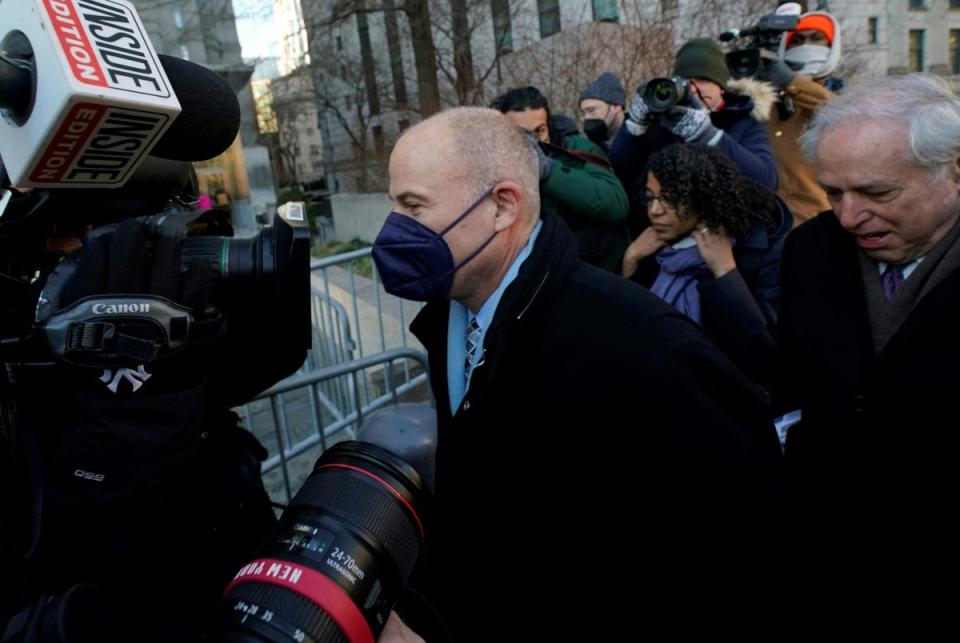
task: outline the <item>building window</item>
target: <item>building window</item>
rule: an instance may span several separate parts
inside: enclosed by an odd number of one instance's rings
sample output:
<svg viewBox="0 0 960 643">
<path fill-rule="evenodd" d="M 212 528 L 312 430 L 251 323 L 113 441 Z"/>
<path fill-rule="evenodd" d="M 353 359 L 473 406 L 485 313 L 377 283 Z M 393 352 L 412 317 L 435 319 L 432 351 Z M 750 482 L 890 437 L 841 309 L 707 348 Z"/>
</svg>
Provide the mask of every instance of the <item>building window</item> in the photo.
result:
<svg viewBox="0 0 960 643">
<path fill-rule="evenodd" d="M 306 128 L 305 129 L 305 133 L 307 137 L 313 136 L 313 129 L 309 127 L 308 127 Z"/>
<path fill-rule="evenodd" d="M 868 17 L 867 40 L 868 44 L 877 44 L 879 41 L 879 17 Z"/>
<path fill-rule="evenodd" d="M 315 157 L 320 156 L 321 152 L 320 147 L 319 145 L 311 145 L 310 148 L 310 155 L 311 157 Z"/>
<path fill-rule="evenodd" d="M 372 132 L 374 143 L 375 150 L 379 153 L 383 153 L 385 146 L 383 127 L 380 125 L 376 125 L 372 127 Z"/>
<path fill-rule="evenodd" d="M 949 3 L 949 7 L 951 10 L 960 9 L 960 0 L 950 0 Z"/>
<path fill-rule="evenodd" d="M 909 10 L 926 10 L 926 0 L 908 0 L 909 4 Z"/>
<path fill-rule="evenodd" d="M 678 10 L 679 0 L 660 0 L 660 5 L 662 13 L 666 14 L 666 13 Z"/>
<path fill-rule="evenodd" d="M 960 29 L 951 29 L 949 33 L 949 49 L 950 63 L 954 74 L 960 74 Z"/>
<path fill-rule="evenodd" d="M 558 0 L 537 0 L 539 17 L 540 37 L 545 38 L 557 33 L 561 30 L 561 24 L 560 9 Z"/>
<path fill-rule="evenodd" d="M 908 70 L 911 72 L 919 72 L 924 71 L 924 46 L 925 30 L 909 30 L 909 66 Z"/>
<path fill-rule="evenodd" d="M 491 7 L 495 40 L 498 53 L 509 53 L 513 51 L 512 30 L 510 11 L 509 0 L 491 0 Z"/>
<path fill-rule="evenodd" d="M 337 51 L 343 51 L 343 46 L 342 37 L 338 35 L 337 37 L 336 35 L 336 45 Z"/>
<path fill-rule="evenodd" d="M 593 20 L 596 22 L 611 22 L 615 23 L 619 22 L 619 17 L 618 13 L 617 0 L 592 0 Z"/>
</svg>

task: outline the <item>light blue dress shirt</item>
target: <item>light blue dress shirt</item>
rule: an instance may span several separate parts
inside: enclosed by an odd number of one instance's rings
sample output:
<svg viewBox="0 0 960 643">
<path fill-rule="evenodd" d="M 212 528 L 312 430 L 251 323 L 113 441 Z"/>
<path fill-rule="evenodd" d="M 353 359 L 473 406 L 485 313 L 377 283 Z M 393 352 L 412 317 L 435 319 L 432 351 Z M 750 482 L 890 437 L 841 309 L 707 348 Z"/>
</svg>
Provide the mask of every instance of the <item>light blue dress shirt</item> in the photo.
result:
<svg viewBox="0 0 960 643">
<path fill-rule="evenodd" d="M 498 305 L 506 288 L 515 280 L 521 266 L 531 252 L 542 226 L 541 220 L 533 230 L 527 242 L 510 266 L 497 288 L 484 303 L 479 311 L 475 314 L 458 301 L 451 300 L 448 322 L 447 355 L 447 371 L 448 389 L 452 414 L 456 413 L 470 384 L 466 380 L 464 368 L 466 353 L 465 343 L 466 329 L 472 319 L 476 316 L 480 329 L 480 347 L 484 345 L 485 335 L 494 317 Z M 483 348 L 475 356 L 475 366 L 483 361 Z"/>
</svg>

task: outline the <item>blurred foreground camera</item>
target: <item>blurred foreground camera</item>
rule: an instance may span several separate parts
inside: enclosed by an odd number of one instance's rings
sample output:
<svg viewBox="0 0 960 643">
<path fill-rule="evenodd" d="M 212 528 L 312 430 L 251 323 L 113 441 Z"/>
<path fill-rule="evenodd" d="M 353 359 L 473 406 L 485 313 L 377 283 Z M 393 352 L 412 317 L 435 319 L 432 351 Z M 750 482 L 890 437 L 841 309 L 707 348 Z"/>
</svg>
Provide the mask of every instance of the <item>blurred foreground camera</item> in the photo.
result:
<svg viewBox="0 0 960 643">
<path fill-rule="evenodd" d="M 256 559 L 241 568 L 225 592 L 223 640 L 232 643 L 374 641 L 381 632 L 389 614 L 407 580 L 423 544 L 429 513 L 429 490 L 416 470 L 396 455 L 372 443 L 353 441 L 337 444 L 322 455 Z"/>
</svg>

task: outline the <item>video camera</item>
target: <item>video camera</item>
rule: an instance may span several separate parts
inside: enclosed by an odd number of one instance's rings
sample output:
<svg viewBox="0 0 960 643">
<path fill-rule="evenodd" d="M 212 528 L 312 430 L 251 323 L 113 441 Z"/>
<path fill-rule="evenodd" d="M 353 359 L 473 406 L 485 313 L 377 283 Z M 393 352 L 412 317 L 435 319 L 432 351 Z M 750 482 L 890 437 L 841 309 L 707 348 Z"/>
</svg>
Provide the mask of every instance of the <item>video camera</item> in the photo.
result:
<svg viewBox="0 0 960 643">
<path fill-rule="evenodd" d="M 761 51 L 765 49 L 774 51 L 778 48 L 780 39 L 783 33 L 796 29 L 798 15 L 783 15 L 774 13 L 761 17 L 756 25 L 742 30 L 735 29 L 724 32 L 719 37 L 720 41 L 727 42 L 737 41 L 737 47 L 726 55 L 727 65 L 732 76 L 736 78 L 753 77 L 761 69 L 762 61 Z"/>
</svg>

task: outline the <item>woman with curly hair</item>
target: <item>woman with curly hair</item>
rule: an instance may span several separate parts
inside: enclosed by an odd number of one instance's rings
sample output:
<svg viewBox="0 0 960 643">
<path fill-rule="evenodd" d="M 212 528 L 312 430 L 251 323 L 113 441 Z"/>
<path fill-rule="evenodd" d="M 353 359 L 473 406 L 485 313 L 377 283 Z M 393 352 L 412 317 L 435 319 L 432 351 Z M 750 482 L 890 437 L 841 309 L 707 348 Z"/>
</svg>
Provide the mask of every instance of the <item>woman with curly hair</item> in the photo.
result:
<svg viewBox="0 0 960 643">
<path fill-rule="evenodd" d="M 651 291 L 703 326 L 707 333 L 747 375 L 765 383 L 773 345 L 772 330 L 775 325 L 779 303 L 779 266 L 783 241 L 793 222 L 788 208 L 778 197 L 742 174 L 730 160 L 716 149 L 699 145 L 675 144 L 655 154 L 650 160 L 646 190 L 647 212 L 651 224 L 626 250 L 621 273 L 648 287 Z"/>
</svg>

